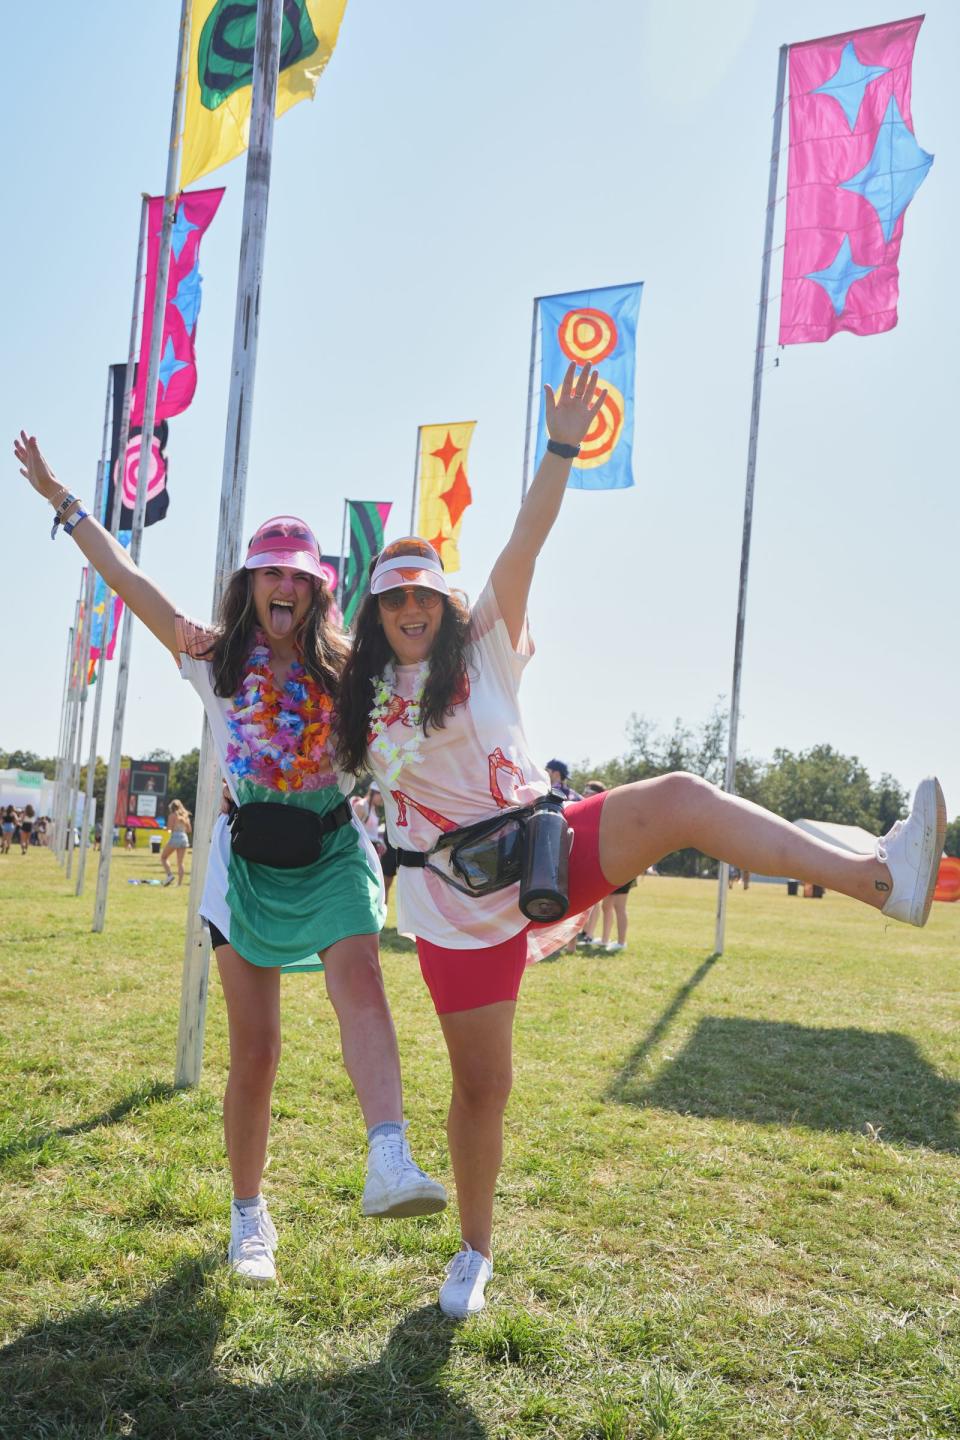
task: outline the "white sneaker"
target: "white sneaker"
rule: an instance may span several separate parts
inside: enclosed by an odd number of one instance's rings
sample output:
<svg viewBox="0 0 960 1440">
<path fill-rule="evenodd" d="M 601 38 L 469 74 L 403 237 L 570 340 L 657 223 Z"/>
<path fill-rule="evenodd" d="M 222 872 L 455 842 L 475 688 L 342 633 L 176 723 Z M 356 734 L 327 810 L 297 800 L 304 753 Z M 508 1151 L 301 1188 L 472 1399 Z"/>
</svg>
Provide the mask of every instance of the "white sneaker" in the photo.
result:
<svg viewBox="0 0 960 1440">
<path fill-rule="evenodd" d="M 447 1206 L 447 1195 L 444 1185 L 430 1177 L 414 1163 L 405 1133 L 408 1125 L 405 1121 L 401 1134 L 394 1133 L 378 1138 L 370 1145 L 366 1180 L 362 1200 L 362 1212 L 364 1216 L 408 1217 L 437 1213 Z"/>
<path fill-rule="evenodd" d="M 921 927 L 928 919 L 944 844 L 946 827 L 946 808 L 943 793 L 935 777 L 927 777 L 917 785 L 910 814 L 905 821 L 897 821 L 888 833 L 876 841 L 876 858 L 887 866 L 891 873 L 892 890 L 881 910 L 885 916 Z"/>
<path fill-rule="evenodd" d="M 446 1316 L 453 1319 L 464 1319 L 482 1310 L 485 1305 L 485 1288 L 493 1273 L 493 1264 L 484 1255 L 464 1242 L 463 1247 L 446 1266 L 446 1278 L 439 1292 L 439 1307 Z"/>
<path fill-rule="evenodd" d="M 622 951 L 626 948 L 624 943 L 618 942 L 609 942 L 605 947 L 607 953 L 616 953 Z"/>
<path fill-rule="evenodd" d="M 237 1278 L 252 1284 L 272 1283 L 277 1279 L 274 1255 L 277 1244 L 277 1233 L 265 1203 L 242 1208 L 231 1204 L 231 1238 L 228 1253 L 228 1265 Z"/>
</svg>

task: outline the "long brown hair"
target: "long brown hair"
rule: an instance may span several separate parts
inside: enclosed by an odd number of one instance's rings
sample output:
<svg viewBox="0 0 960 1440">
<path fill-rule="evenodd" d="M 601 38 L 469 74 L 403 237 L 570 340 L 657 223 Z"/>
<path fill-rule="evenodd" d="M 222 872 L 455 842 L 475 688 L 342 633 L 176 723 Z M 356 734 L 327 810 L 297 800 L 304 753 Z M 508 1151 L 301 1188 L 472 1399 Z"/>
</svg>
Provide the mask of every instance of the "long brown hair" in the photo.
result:
<svg viewBox="0 0 960 1440">
<path fill-rule="evenodd" d="M 230 698 L 237 693 L 244 675 L 258 624 L 254 601 L 252 571 L 241 567 L 231 575 L 222 597 L 214 640 L 205 657 L 211 663 L 214 691 L 219 697 Z M 328 621 L 332 597 L 326 585 L 318 583 L 313 586 L 313 601 L 295 636 L 304 667 L 310 677 L 336 701 L 339 691 L 341 674 L 348 651 L 348 643 Z"/>
<path fill-rule="evenodd" d="M 341 674 L 338 713 L 338 762 L 347 773 L 360 774 L 365 768 L 370 711 L 373 700 L 373 681 L 394 657 L 380 621 L 378 598 L 368 591 L 357 612 L 352 650 Z M 439 630 L 429 656 L 429 671 L 421 706 L 421 722 L 425 734 L 432 728 L 443 728 L 445 717 L 452 714 L 467 688 L 466 652 L 470 613 L 464 596 L 456 593 L 442 598 L 443 613 Z M 390 549 L 391 553 L 417 553 L 412 544 L 409 550 Z M 376 556 L 370 566 L 370 574 L 381 556 Z"/>
</svg>

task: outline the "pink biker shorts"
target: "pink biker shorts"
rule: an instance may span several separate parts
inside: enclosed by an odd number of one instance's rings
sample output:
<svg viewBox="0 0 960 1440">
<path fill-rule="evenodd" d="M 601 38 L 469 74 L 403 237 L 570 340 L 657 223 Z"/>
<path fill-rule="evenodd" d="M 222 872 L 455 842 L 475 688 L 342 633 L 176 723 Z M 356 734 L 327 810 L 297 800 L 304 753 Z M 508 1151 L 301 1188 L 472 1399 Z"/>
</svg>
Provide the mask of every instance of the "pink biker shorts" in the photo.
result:
<svg viewBox="0 0 960 1440">
<path fill-rule="evenodd" d="M 444 947 L 418 937 L 416 942 L 422 974 L 431 994 L 438 1014 L 469 1010 L 502 1001 L 516 1001 L 526 964 L 528 929 L 543 927 L 536 922 L 529 923 L 514 936 L 492 947 L 466 950 Z M 566 805 L 564 814 L 574 834 L 569 871 L 569 914 L 575 915 L 590 908 L 615 888 L 604 877 L 599 861 L 599 827 L 602 808 L 609 791 Z"/>
</svg>

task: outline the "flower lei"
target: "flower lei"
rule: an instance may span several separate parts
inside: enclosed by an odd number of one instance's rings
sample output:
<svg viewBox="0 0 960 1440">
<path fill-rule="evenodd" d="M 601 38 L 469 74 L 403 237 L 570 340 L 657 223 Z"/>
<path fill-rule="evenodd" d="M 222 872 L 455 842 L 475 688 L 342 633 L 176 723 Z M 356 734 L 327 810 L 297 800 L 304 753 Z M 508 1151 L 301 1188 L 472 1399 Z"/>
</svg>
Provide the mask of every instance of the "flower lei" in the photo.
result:
<svg viewBox="0 0 960 1440">
<path fill-rule="evenodd" d="M 382 675 L 373 677 L 374 700 L 369 715 L 368 738 L 368 750 L 388 784 L 392 785 L 405 765 L 420 764 L 419 752 L 424 738 L 421 723 L 421 705 L 429 673 L 429 664 L 425 661 L 418 666 L 411 698 L 407 702 L 395 692 L 396 675 L 393 663 L 388 661 Z M 399 744 L 390 738 L 386 729 L 398 718 L 410 729 L 410 736 Z"/>
<path fill-rule="evenodd" d="M 258 642 L 250 656 L 248 670 L 226 718 L 232 740 L 227 747 L 226 760 L 234 778 L 249 778 L 257 784 L 280 791 L 315 790 L 333 782 L 336 778 L 331 764 L 333 703 L 329 695 L 315 682 L 300 663 L 294 662 L 282 687 L 277 683 L 269 664 L 270 647 Z"/>
</svg>

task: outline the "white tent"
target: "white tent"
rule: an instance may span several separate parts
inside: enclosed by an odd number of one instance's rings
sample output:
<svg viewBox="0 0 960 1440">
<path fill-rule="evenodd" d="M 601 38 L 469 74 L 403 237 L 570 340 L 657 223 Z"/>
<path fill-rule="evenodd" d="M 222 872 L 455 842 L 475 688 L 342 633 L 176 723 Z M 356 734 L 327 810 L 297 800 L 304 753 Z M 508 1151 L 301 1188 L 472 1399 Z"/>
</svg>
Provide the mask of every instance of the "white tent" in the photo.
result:
<svg viewBox="0 0 960 1440">
<path fill-rule="evenodd" d="M 6 769 L 0 769 L 0 806 L 5 807 L 12 804 L 16 809 L 22 809 L 28 804 L 32 805 L 37 815 L 53 815 L 55 785 L 53 781 L 46 779 L 42 772 Z M 84 798 L 80 791 L 74 791 L 74 820 L 77 825 L 81 824 Z"/>
<path fill-rule="evenodd" d="M 794 822 L 796 827 L 817 838 L 840 848 L 863 854 L 873 854 L 877 838 L 861 826 L 806 819 L 801 819 Z"/>
</svg>

